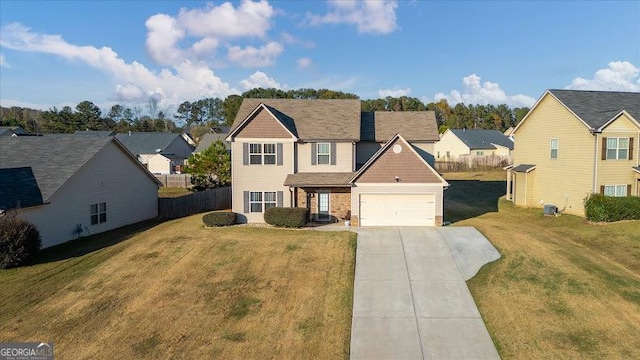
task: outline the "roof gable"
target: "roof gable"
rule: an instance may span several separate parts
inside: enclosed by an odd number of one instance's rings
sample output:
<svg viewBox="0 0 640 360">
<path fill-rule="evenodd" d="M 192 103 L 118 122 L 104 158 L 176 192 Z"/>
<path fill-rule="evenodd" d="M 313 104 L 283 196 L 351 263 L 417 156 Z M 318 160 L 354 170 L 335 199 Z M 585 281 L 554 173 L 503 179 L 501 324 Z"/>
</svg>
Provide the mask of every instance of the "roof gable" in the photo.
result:
<svg viewBox="0 0 640 360">
<path fill-rule="evenodd" d="M 267 105 L 260 103 L 242 122 L 229 133 L 228 139 L 237 137 L 250 138 L 288 138 L 292 137 L 297 139 L 297 132 L 293 120 L 276 109 Z"/>
<path fill-rule="evenodd" d="M 431 111 L 377 111 L 373 112 L 361 112 L 361 140 L 366 141 L 373 141 L 383 143 L 394 137 L 395 134 L 402 133 L 407 141 L 438 141 L 439 137 L 435 112 Z"/>
<path fill-rule="evenodd" d="M 429 164 L 425 158 L 419 154 L 413 146 L 400 135 L 396 134 L 375 154 L 371 158 L 353 177 L 349 183 L 438 183 L 448 187 L 448 184 Z"/>
<path fill-rule="evenodd" d="M 301 140 L 327 140 L 360 141 L 360 100 L 354 99 L 259 99 L 244 98 L 238 111 L 230 135 L 231 137 L 237 128 L 241 126 L 260 104 L 264 104 L 275 117 L 293 134 Z"/>
<path fill-rule="evenodd" d="M 194 152 L 199 153 L 197 152 L 202 152 L 211 146 L 215 142 L 219 140 L 224 143 L 227 150 L 230 150 L 230 145 L 228 141 L 226 141 L 227 133 L 206 133 L 200 141 Z"/>
<path fill-rule="evenodd" d="M 5 210 L 19 208 L 24 208 L 43 204 L 43 199 L 34 174 L 30 167 L 21 167 L 19 168 L 10 168 L 0 169 L 0 210 Z"/>
<path fill-rule="evenodd" d="M 461 140 L 470 150 L 479 149 L 495 149 L 494 144 L 513 150 L 514 144 L 512 140 L 501 132 L 497 130 L 471 129 L 472 130 L 456 129 L 449 129 L 449 131 Z"/>
<path fill-rule="evenodd" d="M 0 140 L 0 154 L 4 154 L 0 159 L 0 168 L 31 167 L 45 203 L 73 176 L 83 167 L 100 151 L 108 144 L 112 142 L 122 151 L 143 171 L 157 184 L 160 184 L 158 180 L 142 166 L 130 152 L 118 141 L 113 137 L 103 137 L 68 135 L 44 135 L 46 136 L 8 138 Z"/>
</svg>

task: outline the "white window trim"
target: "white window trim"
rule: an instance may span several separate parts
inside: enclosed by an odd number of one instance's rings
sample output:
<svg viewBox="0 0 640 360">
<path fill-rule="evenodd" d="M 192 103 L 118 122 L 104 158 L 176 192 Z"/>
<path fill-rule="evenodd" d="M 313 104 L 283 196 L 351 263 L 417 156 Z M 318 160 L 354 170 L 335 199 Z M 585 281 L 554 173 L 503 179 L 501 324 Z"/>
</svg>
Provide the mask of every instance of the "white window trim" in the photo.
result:
<svg viewBox="0 0 640 360">
<path fill-rule="evenodd" d="M 607 137 L 606 156 L 606 160 L 628 160 L 629 158 L 629 148 L 630 138 L 628 137 Z M 616 139 L 616 147 L 609 147 L 609 140 L 613 140 L 611 139 Z M 627 141 L 627 146 L 625 147 L 620 147 L 620 140 L 622 139 L 626 139 Z M 620 155 L 620 150 L 626 150 L 626 157 L 622 158 L 618 155 Z M 609 157 L 609 150 L 615 150 L 615 157 Z"/>
<path fill-rule="evenodd" d="M 277 191 L 263 191 L 265 192 L 257 191 L 249 191 L 249 213 L 263 213 L 268 209 L 267 205 L 272 205 L 268 207 L 277 207 Z M 253 211 L 253 206 L 251 206 L 255 204 L 260 204 L 261 211 Z M 260 194 L 260 200 L 253 200 L 253 194 Z M 267 194 L 273 194 L 273 200 L 267 200 Z"/>
<path fill-rule="evenodd" d="M 316 164 L 321 165 L 330 165 L 331 163 L 331 143 L 323 142 L 321 143 L 316 143 Z M 320 161 L 320 157 L 322 156 L 327 158 L 327 162 L 325 163 L 321 163 Z M 320 153 L 320 147 L 322 146 L 326 146 L 327 150 L 328 151 Z"/>
<path fill-rule="evenodd" d="M 550 141 L 550 159 L 557 159 L 559 154 L 559 139 L 557 138 L 551 138 Z M 555 148 L 553 145 L 555 140 Z M 554 149 L 555 151 L 555 157 L 554 154 Z"/>
<path fill-rule="evenodd" d="M 627 184 L 616 184 L 614 185 L 604 185 L 604 194 L 602 194 L 606 196 L 617 197 L 624 197 L 628 196 L 627 192 L 628 186 Z M 607 188 L 613 188 L 613 195 L 607 195 Z M 622 195 L 619 194 L 617 190 L 622 189 Z"/>
<path fill-rule="evenodd" d="M 277 151 L 278 153 L 278 148 L 276 143 L 272 143 L 268 142 L 269 143 L 249 143 L 249 165 L 265 165 L 269 166 L 273 165 L 277 165 L 278 158 Z M 261 151 L 258 153 L 251 153 L 252 145 L 257 145 Z M 273 156 L 274 160 L 273 163 L 268 163 L 270 164 L 265 163 L 266 156 Z M 252 156 L 261 158 L 259 163 L 252 163 Z M 273 145 L 273 152 L 266 153 L 266 149 L 268 145 Z"/>
</svg>

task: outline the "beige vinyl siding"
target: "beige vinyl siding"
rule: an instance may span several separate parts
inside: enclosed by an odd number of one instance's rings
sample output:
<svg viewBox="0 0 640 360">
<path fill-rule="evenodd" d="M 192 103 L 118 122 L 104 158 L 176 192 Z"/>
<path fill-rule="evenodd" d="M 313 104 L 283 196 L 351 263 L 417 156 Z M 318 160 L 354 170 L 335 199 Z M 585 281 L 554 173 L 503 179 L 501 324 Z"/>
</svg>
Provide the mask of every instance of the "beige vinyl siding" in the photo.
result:
<svg viewBox="0 0 640 360">
<path fill-rule="evenodd" d="M 640 139 L 640 128 L 630 119 L 623 115 L 617 119 L 603 130 L 602 134 L 598 134 L 598 143 L 597 150 L 598 168 L 596 193 L 600 191 L 600 185 L 615 185 L 632 184 L 631 195 L 638 195 L 638 183 L 637 178 L 638 174 L 631 169 L 640 163 L 638 159 L 640 155 L 639 145 Z M 603 137 L 612 138 L 633 138 L 633 160 L 602 160 L 602 142 Z"/>
<path fill-rule="evenodd" d="M 441 137 L 439 141 L 435 143 L 434 148 L 435 151 L 434 156 L 438 157 L 438 151 L 440 156 L 440 157 L 435 159 L 438 161 L 455 160 L 462 155 L 469 155 L 471 151 L 454 133 L 449 130 L 447 130 Z M 448 150 L 451 156 L 447 159 L 446 155 Z"/>
<path fill-rule="evenodd" d="M 156 154 L 148 159 L 147 167 L 149 171 L 155 174 L 157 173 L 162 174 L 171 174 L 171 160 L 167 158 L 160 154 Z"/>
<path fill-rule="evenodd" d="M 523 201 L 524 174 L 518 174 L 515 183 L 516 204 L 531 207 L 540 207 L 544 204 L 554 204 L 563 212 L 584 216 L 583 199 L 592 192 L 593 184 L 594 153 L 595 137 L 591 135 L 587 127 L 552 96 L 547 93 L 514 134 L 515 141 L 514 164 L 536 164 L 535 175 L 529 174 L 526 205 Z M 550 159 L 550 141 L 553 137 L 558 139 L 558 159 Z"/>
<path fill-rule="evenodd" d="M 152 218 L 157 217 L 157 185 L 143 170 L 114 143 L 110 142 L 51 197 L 49 204 L 20 210 L 18 215 L 36 224 L 41 234 L 44 248 L 78 238 L 76 228 L 79 223 L 85 230 L 83 236 L 99 233 Z M 91 226 L 90 205 L 103 202 L 107 203 L 107 222 Z"/>
<path fill-rule="evenodd" d="M 288 174 L 294 173 L 294 143 L 291 138 L 283 139 L 267 138 L 269 139 L 237 139 L 231 143 L 232 167 L 232 207 L 233 211 L 239 214 L 238 222 L 264 222 L 263 213 L 244 213 L 244 191 L 253 191 L 257 192 L 274 191 L 283 191 L 283 206 L 287 207 L 291 206 L 291 194 L 288 187 L 283 185 L 285 179 Z M 243 165 L 243 143 L 283 143 L 283 151 L 282 166 L 274 165 Z"/>
<path fill-rule="evenodd" d="M 513 198 L 514 204 L 521 206 L 527 206 L 527 195 L 526 191 L 527 189 L 528 181 L 526 173 L 515 173 L 513 179 Z"/>
<path fill-rule="evenodd" d="M 497 144 L 495 145 L 496 149 L 491 149 L 485 150 L 489 153 L 485 153 L 485 155 L 492 155 L 505 156 L 510 156 L 512 155 L 512 151 L 507 147 L 502 146 Z"/>
<path fill-rule="evenodd" d="M 313 143 L 302 143 L 297 145 L 298 151 L 298 172 L 348 172 L 353 171 L 353 142 L 340 142 L 336 143 L 336 165 L 325 164 L 311 165 L 311 155 L 312 147 L 315 146 L 315 142 Z M 324 141 L 317 141 L 322 143 Z"/>
</svg>

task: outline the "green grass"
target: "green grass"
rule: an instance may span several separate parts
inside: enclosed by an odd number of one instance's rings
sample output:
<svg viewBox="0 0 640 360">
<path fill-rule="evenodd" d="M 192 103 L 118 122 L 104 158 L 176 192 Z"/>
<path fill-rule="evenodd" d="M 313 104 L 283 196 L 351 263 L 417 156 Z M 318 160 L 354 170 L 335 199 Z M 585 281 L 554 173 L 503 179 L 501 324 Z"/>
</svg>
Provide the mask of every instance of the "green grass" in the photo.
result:
<svg viewBox="0 0 640 360">
<path fill-rule="evenodd" d="M 59 358 L 290 358 L 348 358 L 355 259 L 355 234 L 347 232 L 328 232 L 238 227 L 207 229 L 202 224 L 201 214 L 160 224 L 150 222 L 87 238 L 43 251 L 32 265 L 0 271 L 2 294 L 0 298 L 0 339 L 11 341 L 54 341 Z"/>
</svg>

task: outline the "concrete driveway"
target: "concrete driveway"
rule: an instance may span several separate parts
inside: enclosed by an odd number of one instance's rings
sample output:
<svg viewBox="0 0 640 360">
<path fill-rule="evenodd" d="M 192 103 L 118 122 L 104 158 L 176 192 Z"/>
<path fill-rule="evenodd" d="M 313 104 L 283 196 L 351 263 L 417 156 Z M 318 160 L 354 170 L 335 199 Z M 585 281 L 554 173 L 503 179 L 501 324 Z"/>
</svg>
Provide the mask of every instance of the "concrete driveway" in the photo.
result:
<svg viewBox="0 0 640 360">
<path fill-rule="evenodd" d="M 419 227 L 352 228 L 358 234 L 353 315 L 351 339 L 351 359 L 500 359 L 465 282 L 475 274 L 481 266 L 500 257 L 496 249 L 473 227 L 461 227 L 423 228 Z"/>
</svg>

